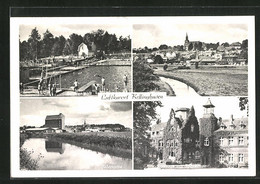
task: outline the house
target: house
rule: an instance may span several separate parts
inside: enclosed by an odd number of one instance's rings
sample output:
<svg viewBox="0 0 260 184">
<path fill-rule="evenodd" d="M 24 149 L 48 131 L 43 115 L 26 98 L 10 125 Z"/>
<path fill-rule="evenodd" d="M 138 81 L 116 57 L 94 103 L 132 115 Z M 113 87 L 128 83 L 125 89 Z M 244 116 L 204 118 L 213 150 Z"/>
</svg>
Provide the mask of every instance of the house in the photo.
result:
<svg viewBox="0 0 260 184">
<path fill-rule="evenodd" d="M 151 130 L 150 135 L 152 136 L 150 136 L 152 140 L 152 146 L 159 152 L 158 154 L 159 160 L 162 160 L 163 158 L 163 148 L 164 140 L 163 142 L 164 132 L 164 128 L 166 127 L 166 123 L 163 123 L 159 121 L 157 121 L 156 124 L 151 127 Z"/>
<path fill-rule="evenodd" d="M 214 167 L 218 166 L 229 167 L 248 167 L 248 118 L 233 118 L 233 116 L 229 119 L 222 120 L 222 118 L 216 118 L 214 111 L 215 106 L 214 106 L 209 98 L 203 106 L 204 110 L 203 116 L 198 121 L 193 106 L 190 108 L 180 108 L 175 110 L 171 109 L 170 115 L 167 123 L 162 123 L 158 120 L 151 128 L 150 137 L 152 141 L 151 146 L 157 150 L 157 157 L 160 162 L 176 164 L 197 164 Z"/>
<path fill-rule="evenodd" d="M 180 108 L 175 111 L 172 108 L 170 115 L 170 117 L 164 130 L 164 141 L 163 158 L 165 161 L 180 164 L 200 163 L 199 145 L 197 144 L 199 140 L 199 126 L 198 121 L 195 115 L 195 112 L 193 106 L 190 108 Z"/>
<path fill-rule="evenodd" d="M 50 115 L 46 116 L 45 120 L 45 124 L 44 127 L 55 128 L 57 128 L 63 130 L 65 127 L 65 116 L 61 113 L 57 115 Z"/>
<path fill-rule="evenodd" d="M 249 140 L 248 133 L 248 118 L 238 118 L 234 119 L 232 114 L 230 119 L 221 120 L 223 119 L 221 117 L 219 120 L 219 129 L 214 132 L 214 137 L 215 145 L 214 143 L 215 148 L 214 149 L 219 151 L 215 151 L 215 159 L 218 164 L 222 164 L 229 167 L 247 167 L 248 163 L 248 138 Z"/>
<path fill-rule="evenodd" d="M 241 48 L 241 43 L 239 42 L 235 42 L 230 45 L 232 48 L 239 49 Z"/>
<path fill-rule="evenodd" d="M 198 121 L 195 115 L 194 107 L 189 108 L 180 108 L 175 111 L 171 109 L 169 120 L 165 123 L 161 123 L 158 121 L 156 125 L 151 128 L 151 132 L 152 146 L 158 150 L 158 159 L 164 162 L 169 162 L 181 164 L 196 163 L 200 163 L 200 155 L 198 142 L 199 140 L 199 128 Z"/>
<path fill-rule="evenodd" d="M 54 129 L 46 127 L 42 127 L 44 128 L 29 128 L 25 130 L 25 132 L 32 133 L 37 133 L 35 134 L 44 133 L 53 133 L 56 131 Z"/>
<path fill-rule="evenodd" d="M 78 46 L 78 51 L 77 49 L 78 53 L 78 57 L 85 57 L 83 58 L 88 57 L 89 53 L 89 50 L 86 44 L 82 43 Z"/>
</svg>

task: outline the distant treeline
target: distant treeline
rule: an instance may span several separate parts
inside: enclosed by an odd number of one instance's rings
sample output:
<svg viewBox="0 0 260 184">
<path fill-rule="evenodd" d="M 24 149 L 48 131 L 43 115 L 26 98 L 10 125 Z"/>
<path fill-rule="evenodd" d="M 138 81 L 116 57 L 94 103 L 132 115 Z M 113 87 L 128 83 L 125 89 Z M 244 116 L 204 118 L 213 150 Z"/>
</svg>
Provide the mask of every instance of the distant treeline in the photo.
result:
<svg viewBox="0 0 260 184">
<path fill-rule="evenodd" d="M 51 56 L 70 55 L 77 55 L 77 51 L 79 44 L 84 43 L 88 46 L 89 50 L 94 51 L 98 50 L 106 53 L 123 52 L 131 52 L 131 41 L 130 36 L 124 37 L 120 36 L 119 38 L 114 34 L 110 34 L 106 31 L 99 29 L 90 33 L 86 33 L 83 37 L 75 33 L 71 34 L 67 40 L 63 35 L 57 36 L 59 37 L 54 36 L 48 29 L 44 34 L 43 32 L 43 37 L 39 34 L 37 28 L 33 28 L 27 41 L 19 41 L 20 45 L 20 61 L 33 60 L 37 58 L 43 58 Z"/>
<path fill-rule="evenodd" d="M 225 42 L 221 44 L 219 42 L 215 43 L 206 43 L 198 41 L 199 42 L 197 42 L 193 44 L 190 43 L 188 47 L 188 50 L 195 50 L 202 51 L 206 49 L 207 50 L 211 49 L 216 50 L 219 46 L 230 47 L 228 46 L 232 45 L 227 42 Z M 140 48 L 138 49 L 134 48 L 133 51 L 135 53 L 149 53 L 155 51 L 161 50 L 165 50 L 169 49 L 175 51 L 185 51 L 185 49 L 183 45 L 169 46 L 165 44 L 163 44 L 158 47 L 148 48 L 146 45 L 144 48 Z M 247 40 L 243 40 L 241 44 L 241 49 L 243 50 L 247 50 L 248 44 L 248 40 L 246 39 Z"/>
</svg>

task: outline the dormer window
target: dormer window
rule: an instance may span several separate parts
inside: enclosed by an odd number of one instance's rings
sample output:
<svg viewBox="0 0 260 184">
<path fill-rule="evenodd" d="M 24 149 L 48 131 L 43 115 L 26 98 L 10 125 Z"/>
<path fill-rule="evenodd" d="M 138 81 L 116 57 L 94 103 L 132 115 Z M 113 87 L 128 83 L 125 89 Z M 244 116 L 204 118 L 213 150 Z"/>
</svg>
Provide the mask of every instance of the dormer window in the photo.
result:
<svg viewBox="0 0 260 184">
<path fill-rule="evenodd" d="M 222 130 L 225 130 L 226 128 L 225 124 L 223 122 L 220 126 L 221 131 Z"/>
<path fill-rule="evenodd" d="M 235 126 L 232 121 L 231 124 L 229 126 L 230 129 L 235 129 Z"/>
<path fill-rule="evenodd" d="M 239 126 L 240 126 L 241 129 L 244 129 L 246 126 L 243 121 L 241 121 Z"/>
</svg>

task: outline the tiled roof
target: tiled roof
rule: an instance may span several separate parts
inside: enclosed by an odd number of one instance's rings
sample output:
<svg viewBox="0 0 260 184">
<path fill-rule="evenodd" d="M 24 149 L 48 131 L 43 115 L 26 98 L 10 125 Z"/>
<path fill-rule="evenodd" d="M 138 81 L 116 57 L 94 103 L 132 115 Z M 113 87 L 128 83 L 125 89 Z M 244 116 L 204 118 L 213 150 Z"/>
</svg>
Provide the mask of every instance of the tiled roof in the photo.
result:
<svg viewBox="0 0 260 184">
<path fill-rule="evenodd" d="M 158 123 L 160 124 L 156 124 L 151 127 L 151 131 L 159 131 L 165 128 L 166 127 L 166 123 Z"/>
<path fill-rule="evenodd" d="M 46 119 L 44 120 L 52 120 L 61 119 L 61 114 L 57 115 L 50 115 L 46 116 Z"/>
<path fill-rule="evenodd" d="M 226 119 L 222 120 L 222 124 L 226 126 L 227 127 L 223 130 L 224 129 L 219 129 L 216 131 L 234 131 L 243 130 L 242 128 L 241 130 L 241 124 L 246 127 L 243 129 L 246 130 L 248 130 L 248 119 L 247 117 L 245 118 L 240 118 L 234 119 L 232 122 L 231 119 Z M 230 128 L 230 126 L 231 125 L 235 128 Z"/>
</svg>

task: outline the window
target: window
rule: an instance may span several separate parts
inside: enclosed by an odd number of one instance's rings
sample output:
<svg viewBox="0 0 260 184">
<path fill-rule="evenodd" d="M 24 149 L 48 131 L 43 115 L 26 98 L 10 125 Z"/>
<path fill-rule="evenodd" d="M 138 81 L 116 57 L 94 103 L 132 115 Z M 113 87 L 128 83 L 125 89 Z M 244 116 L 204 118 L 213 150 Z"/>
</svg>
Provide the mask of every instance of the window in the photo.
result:
<svg viewBox="0 0 260 184">
<path fill-rule="evenodd" d="M 223 146 L 224 144 L 224 138 L 222 137 L 220 137 L 220 145 Z"/>
<path fill-rule="evenodd" d="M 233 154 L 229 154 L 228 159 L 229 162 L 232 163 L 234 162 L 234 155 Z"/>
<path fill-rule="evenodd" d="M 238 138 L 238 144 L 240 145 L 244 145 L 244 137 L 240 136 Z"/>
<path fill-rule="evenodd" d="M 158 145 L 159 147 L 163 147 L 163 141 L 161 139 L 158 143 Z"/>
<path fill-rule="evenodd" d="M 239 154 L 238 157 L 239 161 L 238 159 L 239 163 L 244 163 L 244 154 Z"/>
<path fill-rule="evenodd" d="M 170 141 L 168 139 L 167 141 L 167 147 L 171 146 L 170 145 Z"/>
<path fill-rule="evenodd" d="M 171 157 L 174 157 L 175 155 L 173 151 L 171 153 Z"/>
<path fill-rule="evenodd" d="M 207 136 L 204 140 L 204 146 L 209 146 L 209 140 Z"/>
<path fill-rule="evenodd" d="M 171 142 L 170 147 L 173 147 L 174 145 L 174 141 L 172 139 Z"/>
<path fill-rule="evenodd" d="M 152 132 L 152 135 L 156 134 L 154 133 L 156 132 Z"/>
<path fill-rule="evenodd" d="M 160 134 L 159 133 L 159 131 L 156 131 L 156 135 Z"/>
<path fill-rule="evenodd" d="M 222 163 L 224 162 L 224 154 L 222 153 L 220 153 L 219 158 L 219 162 Z"/>
<path fill-rule="evenodd" d="M 235 137 L 231 136 L 229 137 L 228 138 L 228 145 L 233 145 L 234 143 L 234 138 Z"/>
<path fill-rule="evenodd" d="M 200 159 L 200 153 L 201 152 L 197 151 L 195 153 L 195 159 Z"/>
<path fill-rule="evenodd" d="M 200 145 L 200 141 L 198 140 L 194 141 L 196 142 L 196 147 L 199 147 Z"/>
<path fill-rule="evenodd" d="M 194 132 L 194 125 L 192 123 L 191 128 L 191 132 Z"/>
</svg>

